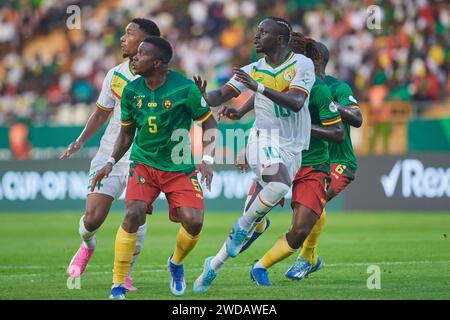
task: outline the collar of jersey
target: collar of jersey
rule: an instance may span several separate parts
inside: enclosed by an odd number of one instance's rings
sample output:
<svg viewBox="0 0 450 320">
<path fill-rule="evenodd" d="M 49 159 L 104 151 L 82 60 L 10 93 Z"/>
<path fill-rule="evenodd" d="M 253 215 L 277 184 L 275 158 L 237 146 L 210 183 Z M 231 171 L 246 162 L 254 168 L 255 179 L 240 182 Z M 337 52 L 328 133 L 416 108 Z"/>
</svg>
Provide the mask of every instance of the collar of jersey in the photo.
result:
<svg viewBox="0 0 450 320">
<path fill-rule="evenodd" d="M 278 65 L 274 66 L 269 62 L 268 61 L 265 56 L 264 59 L 265 63 L 270 66 L 270 67 L 274 69 L 278 68 L 283 65 L 283 64 L 287 62 L 293 57 L 294 53 L 293 51 L 290 51 L 287 55 L 285 59 L 280 63 Z"/>
</svg>

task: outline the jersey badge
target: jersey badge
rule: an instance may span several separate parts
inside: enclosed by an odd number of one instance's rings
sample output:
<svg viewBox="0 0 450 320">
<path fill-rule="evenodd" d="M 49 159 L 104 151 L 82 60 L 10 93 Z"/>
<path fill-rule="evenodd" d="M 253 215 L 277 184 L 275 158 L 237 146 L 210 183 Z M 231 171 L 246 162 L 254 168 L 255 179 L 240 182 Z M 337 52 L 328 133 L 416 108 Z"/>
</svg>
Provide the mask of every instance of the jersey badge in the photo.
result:
<svg viewBox="0 0 450 320">
<path fill-rule="evenodd" d="M 283 75 L 284 79 L 285 80 L 289 82 L 292 81 L 293 77 L 294 77 L 291 71 L 287 70 L 288 71 L 285 71 Z"/>
<path fill-rule="evenodd" d="M 169 99 L 165 99 L 163 103 L 164 108 L 167 110 L 171 108 L 172 106 L 172 101 Z"/>
</svg>

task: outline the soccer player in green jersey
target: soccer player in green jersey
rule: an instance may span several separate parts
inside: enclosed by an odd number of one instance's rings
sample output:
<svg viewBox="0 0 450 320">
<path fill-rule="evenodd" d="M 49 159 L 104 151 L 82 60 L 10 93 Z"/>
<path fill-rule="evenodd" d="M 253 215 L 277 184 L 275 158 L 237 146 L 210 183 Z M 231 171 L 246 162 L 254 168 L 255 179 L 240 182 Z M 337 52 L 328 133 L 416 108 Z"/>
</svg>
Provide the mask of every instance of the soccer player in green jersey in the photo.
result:
<svg viewBox="0 0 450 320">
<path fill-rule="evenodd" d="M 135 18 L 126 26 L 124 35 L 120 38 L 123 57 L 128 59 L 109 70 L 103 81 L 102 88 L 97 101 L 95 110 L 88 119 L 84 129 L 76 140 L 70 144 L 61 156 L 62 160 L 67 159 L 83 147 L 84 143 L 94 136 L 103 125 L 108 122 L 106 129 L 101 139 L 97 154 L 92 160 L 89 172 L 89 178 L 94 177 L 97 170 L 102 167 L 112 152 L 114 144 L 120 130 L 120 102 L 122 93 L 127 83 L 139 77 L 131 71 L 130 64 L 133 57 L 136 53 L 140 43 L 149 36 L 160 36 L 160 31 L 157 25 L 151 20 L 140 18 Z M 96 235 L 106 218 L 114 200 L 119 198 L 125 190 L 129 167 L 129 150 L 116 165 L 110 175 L 102 181 L 102 185 L 93 191 L 89 191 L 90 183 L 86 190 L 87 194 L 85 211 L 79 222 L 79 232 L 82 242 L 72 259 L 67 270 L 69 276 L 73 278 L 80 277 L 84 272 L 97 247 Z M 126 286 L 128 290 L 137 290 L 132 284 L 132 272 L 146 236 L 146 222 L 139 227 L 137 234 L 137 243 L 134 256 L 126 280 Z"/>
<path fill-rule="evenodd" d="M 131 162 L 126 194 L 126 215 L 116 235 L 113 280 L 110 299 L 124 299 L 127 291 L 124 285 L 126 274 L 131 262 L 136 242 L 136 234 L 138 227 L 152 211 L 152 204 L 161 192 L 165 192 L 169 205 L 169 216 L 172 221 L 181 223 L 181 227 L 177 235 L 175 250 L 168 260 L 168 266 L 171 274 L 170 285 L 171 292 L 175 295 L 183 295 L 185 287 L 183 260 L 197 243 L 202 226 L 204 205 L 203 194 L 197 176 L 190 147 L 189 133 L 193 120 L 201 122 L 203 130 L 203 160 L 197 167 L 210 190 L 213 173 L 214 139 L 206 138 L 217 134 L 217 124 L 206 102 L 194 82 L 176 71 L 169 69 L 172 52 L 170 43 L 159 37 L 149 37 L 140 44 L 138 51 L 132 62 L 133 71 L 141 77 L 129 83 L 124 90 L 121 103 L 121 116 L 122 126 L 111 156 L 106 164 L 93 179 L 91 189 L 95 188 L 111 171 L 115 163 L 119 161 L 131 144 L 133 145 L 130 157 Z"/>
<path fill-rule="evenodd" d="M 354 152 L 350 132 L 350 126 L 356 127 L 360 127 L 363 121 L 358 102 L 354 97 L 351 87 L 346 83 L 330 75 L 326 75 L 324 81 L 329 87 L 333 95 L 333 99 L 337 103 L 339 111 L 343 120 L 346 137 L 343 144 L 330 144 L 330 153 L 331 173 L 332 179 L 329 191 L 326 193 L 329 201 L 344 190 L 354 179 L 357 168 L 357 161 Z M 324 58 L 323 66 L 324 71 L 329 58 L 329 53 L 327 47 L 321 43 L 318 43 L 318 48 Z"/>
<path fill-rule="evenodd" d="M 321 58 L 320 63 L 317 67 L 319 76 L 330 89 L 334 101 L 340 114 L 345 131 L 345 138 L 344 142 L 340 144 L 329 142 L 329 151 L 330 173 L 331 182 L 326 195 L 326 201 L 328 202 L 341 192 L 354 180 L 354 176 L 357 168 L 357 161 L 353 150 L 350 133 L 350 126 L 360 127 L 362 123 L 362 116 L 357 102 L 349 85 L 329 75 L 325 75 L 325 69 L 329 59 L 329 52 L 325 45 L 316 41 L 316 46 L 320 53 Z M 318 270 L 322 267 L 322 261 L 317 253 L 318 239 L 322 231 L 325 221 L 325 209 L 322 217 L 317 223 L 304 243 L 299 256 L 286 273 L 290 278 L 300 280 L 309 274 Z"/>
</svg>

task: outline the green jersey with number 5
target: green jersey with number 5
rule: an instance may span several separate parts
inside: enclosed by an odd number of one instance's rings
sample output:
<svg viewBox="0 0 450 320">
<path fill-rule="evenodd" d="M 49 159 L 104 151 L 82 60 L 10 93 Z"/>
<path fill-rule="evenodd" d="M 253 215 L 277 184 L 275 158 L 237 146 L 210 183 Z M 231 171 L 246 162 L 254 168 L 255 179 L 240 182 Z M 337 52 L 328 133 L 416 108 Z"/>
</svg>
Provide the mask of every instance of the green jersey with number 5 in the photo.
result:
<svg viewBox="0 0 450 320">
<path fill-rule="evenodd" d="M 212 114 L 201 93 L 193 81 L 178 72 L 170 70 L 166 80 L 162 85 L 153 90 L 147 86 L 143 76 L 129 83 L 123 91 L 121 102 L 121 116 L 122 126 L 135 125 L 137 130 L 133 143 L 130 160 L 145 164 L 161 170 L 175 172 L 190 172 L 195 169 L 190 146 L 189 134 L 193 121 L 206 121 Z"/>
</svg>

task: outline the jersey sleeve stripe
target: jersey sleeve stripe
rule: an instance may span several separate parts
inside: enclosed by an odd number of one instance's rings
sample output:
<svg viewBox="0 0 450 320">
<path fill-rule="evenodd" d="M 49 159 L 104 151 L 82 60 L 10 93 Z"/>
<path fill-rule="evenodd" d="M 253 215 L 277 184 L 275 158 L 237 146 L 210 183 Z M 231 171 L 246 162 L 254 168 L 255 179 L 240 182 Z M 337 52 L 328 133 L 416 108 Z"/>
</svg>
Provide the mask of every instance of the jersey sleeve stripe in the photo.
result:
<svg viewBox="0 0 450 320">
<path fill-rule="evenodd" d="M 306 89 L 302 87 L 296 85 L 292 85 L 288 88 L 291 89 L 293 89 L 301 91 L 307 94 L 308 95 L 309 95 L 309 91 Z"/>
<path fill-rule="evenodd" d="M 121 99 L 121 95 L 120 97 L 114 90 L 111 90 L 111 91 L 114 95 L 115 96 L 120 100 Z"/>
<path fill-rule="evenodd" d="M 134 121 L 132 120 L 125 120 L 127 121 L 122 120 L 121 123 L 122 126 L 128 126 L 134 123 Z"/>
<path fill-rule="evenodd" d="M 211 116 L 212 116 L 212 113 L 210 109 L 206 114 L 195 120 L 196 121 L 200 123 L 204 122 L 205 121 Z"/>
<path fill-rule="evenodd" d="M 341 122 L 341 118 L 342 117 L 338 116 L 334 118 L 321 121 L 324 126 L 335 124 Z"/>
<path fill-rule="evenodd" d="M 241 91 L 230 83 L 228 82 L 225 84 L 227 85 L 238 94 L 241 94 Z"/>
<path fill-rule="evenodd" d="M 348 106 L 344 106 L 345 108 L 354 109 L 359 109 L 361 108 L 357 105 L 350 105 Z"/>
<path fill-rule="evenodd" d="M 104 111 L 109 112 L 113 111 L 113 109 L 110 109 L 105 107 L 101 105 L 97 102 L 96 105 L 96 107 Z"/>
</svg>

